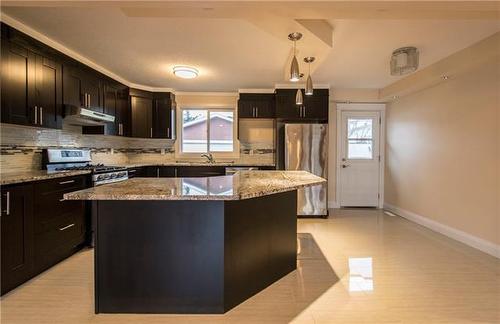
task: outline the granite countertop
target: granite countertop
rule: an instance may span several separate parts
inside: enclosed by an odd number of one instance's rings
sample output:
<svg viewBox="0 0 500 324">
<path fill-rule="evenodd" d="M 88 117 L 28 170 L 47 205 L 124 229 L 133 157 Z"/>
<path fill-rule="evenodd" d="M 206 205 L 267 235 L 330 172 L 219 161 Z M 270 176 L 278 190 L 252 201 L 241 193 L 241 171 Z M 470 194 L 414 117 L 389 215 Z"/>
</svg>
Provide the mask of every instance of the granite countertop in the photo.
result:
<svg viewBox="0 0 500 324">
<path fill-rule="evenodd" d="M 46 170 L 30 170 L 32 171 L 10 172 L 5 172 L 0 174 L 0 185 L 7 185 L 11 184 L 27 182 L 44 180 L 56 178 L 66 177 L 87 174 L 91 172 L 88 170 L 62 171 L 50 172 Z"/>
<path fill-rule="evenodd" d="M 321 184 L 327 180 L 305 171 L 239 171 L 233 175 L 212 177 L 188 178 L 135 178 L 120 182 L 100 186 L 65 194 L 63 199 L 72 200 L 239 200 L 257 197 L 294 190 L 299 188 Z"/>
</svg>

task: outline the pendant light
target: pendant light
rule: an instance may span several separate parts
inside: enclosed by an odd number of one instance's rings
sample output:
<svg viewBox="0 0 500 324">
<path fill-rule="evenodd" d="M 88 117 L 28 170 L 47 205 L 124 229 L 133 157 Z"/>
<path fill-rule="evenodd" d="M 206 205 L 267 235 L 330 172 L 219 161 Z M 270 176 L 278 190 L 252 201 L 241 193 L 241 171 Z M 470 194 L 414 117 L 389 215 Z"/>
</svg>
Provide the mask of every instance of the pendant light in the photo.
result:
<svg viewBox="0 0 500 324">
<path fill-rule="evenodd" d="M 299 88 L 296 93 L 296 105 L 303 105 L 303 97 L 301 89 Z"/>
<path fill-rule="evenodd" d="M 314 63 L 315 57 L 305 57 L 304 60 L 308 65 L 308 77 L 306 83 L 305 91 L 305 95 L 309 95 L 307 96 L 313 95 L 313 84 L 311 76 L 310 66 L 313 61 Z"/>
<path fill-rule="evenodd" d="M 296 56 L 296 41 L 300 40 L 302 38 L 302 34 L 298 32 L 295 32 L 288 35 L 288 39 L 292 41 L 293 41 L 294 47 L 294 55 L 291 63 L 290 72 L 290 81 L 294 82 L 298 82 L 300 79 L 300 74 L 298 62 Z"/>
</svg>

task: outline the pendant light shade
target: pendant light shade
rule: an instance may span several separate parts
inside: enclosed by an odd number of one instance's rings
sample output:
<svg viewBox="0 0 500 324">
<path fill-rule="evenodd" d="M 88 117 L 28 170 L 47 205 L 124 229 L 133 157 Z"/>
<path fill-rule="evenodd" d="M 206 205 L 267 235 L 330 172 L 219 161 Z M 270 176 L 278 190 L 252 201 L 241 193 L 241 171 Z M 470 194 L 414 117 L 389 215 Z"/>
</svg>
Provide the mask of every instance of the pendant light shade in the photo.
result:
<svg viewBox="0 0 500 324">
<path fill-rule="evenodd" d="M 303 97 L 301 89 L 298 89 L 296 95 L 296 105 L 302 105 L 303 103 Z"/>
<path fill-rule="evenodd" d="M 310 68 L 310 64 L 316 59 L 313 57 L 308 57 L 304 58 L 304 63 L 305 61 L 308 65 L 309 73 L 308 72 L 308 77 L 306 83 L 305 91 L 305 95 L 309 95 L 307 96 L 313 95 L 313 82 L 311 77 Z"/>
<path fill-rule="evenodd" d="M 313 84 L 311 76 L 309 75 L 307 79 L 305 90 L 305 95 L 313 95 Z"/>
<path fill-rule="evenodd" d="M 298 62 L 295 56 L 294 56 L 291 63 L 290 72 L 290 81 L 294 82 L 298 82 L 300 79 L 300 74 Z"/>
<path fill-rule="evenodd" d="M 292 41 L 293 41 L 294 46 L 293 51 L 294 49 L 294 53 L 290 68 L 290 81 L 293 82 L 298 82 L 300 79 L 300 74 L 299 65 L 296 56 L 296 41 L 300 40 L 302 36 L 302 34 L 298 32 L 295 32 L 288 35 L 288 39 Z"/>
</svg>

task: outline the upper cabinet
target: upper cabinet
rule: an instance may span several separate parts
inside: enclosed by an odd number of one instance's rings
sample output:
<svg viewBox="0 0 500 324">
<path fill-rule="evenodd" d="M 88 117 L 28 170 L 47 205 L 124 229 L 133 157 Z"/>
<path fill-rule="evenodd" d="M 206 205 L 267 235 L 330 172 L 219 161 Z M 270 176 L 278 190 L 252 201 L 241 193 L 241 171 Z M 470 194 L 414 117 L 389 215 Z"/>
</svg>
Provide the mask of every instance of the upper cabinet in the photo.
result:
<svg viewBox="0 0 500 324">
<path fill-rule="evenodd" d="M 175 96 L 170 93 L 155 93 L 134 89 L 130 89 L 130 104 L 131 126 L 131 136 L 141 138 L 158 138 L 175 139 Z"/>
<path fill-rule="evenodd" d="M 6 123 L 55 128 L 61 128 L 62 124 L 62 64 L 42 54 L 36 53 L 24 47 L 2 38 L 1 50 L 2 60 L 2 82 L 1 86 L 2 98 L 1 120 Z"/>
<path fill-rule="evenodd" d="M 99 112 L 103 112 L 103 105 L 101 83 L 99 76 L 96 72 L 89 69 L 79 64 L 73 64 L 69 63 L 64 65 L 64 104 L 87 108 Z"/>
<path fill-rule="evenodd" d="M 314 89 L 313 95 L 307 96 L 303 93 L 304 101 L 302 105 L 297 105 L 295 100 L 297 91 L 297 89 L 278 89 L 276 92 L 276 117 L 282 119 L 294 121 L 295 120 L 328 121 L 329 101 L 329 89 Z"/>
<path fill-rule="evenodd" d="M 238 118 L 275 118 L 275 94 L 265 94 L 245 93 L 241 93 L 239 98 L 238 105 Z"/>
</svg>

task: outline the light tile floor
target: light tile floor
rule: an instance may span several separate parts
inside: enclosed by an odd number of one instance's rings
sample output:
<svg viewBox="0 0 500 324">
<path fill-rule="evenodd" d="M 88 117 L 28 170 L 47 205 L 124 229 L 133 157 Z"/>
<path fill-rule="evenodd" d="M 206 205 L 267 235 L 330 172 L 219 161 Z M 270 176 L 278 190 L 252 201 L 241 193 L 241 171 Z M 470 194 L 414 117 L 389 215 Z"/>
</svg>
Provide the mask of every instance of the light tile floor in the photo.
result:
<svg viewBox="0 0 500 324">
<path fill-rule="evenodd" d="M 449 323 L 500 323 L 500 264 L 499 260 L 398 217 L 391 217 L 378 210 L 352 210 L 333 210 L 329 219 L 301 219 L 298 223 L 298 231 L 305 234 L 299 235 L 299 252 L 298 269 L 224 315 L 193 316 L 177 315 L 143 315 L 93 314 L 93 250 L 85 250 L 80 252 L 3 297 L 1 301 L 1 323 L 186 323 Z"/>
</svg>

